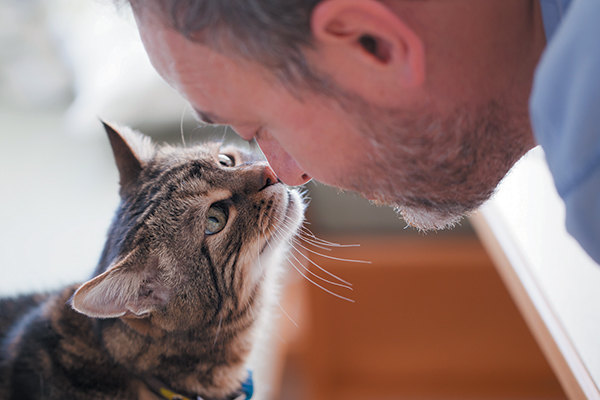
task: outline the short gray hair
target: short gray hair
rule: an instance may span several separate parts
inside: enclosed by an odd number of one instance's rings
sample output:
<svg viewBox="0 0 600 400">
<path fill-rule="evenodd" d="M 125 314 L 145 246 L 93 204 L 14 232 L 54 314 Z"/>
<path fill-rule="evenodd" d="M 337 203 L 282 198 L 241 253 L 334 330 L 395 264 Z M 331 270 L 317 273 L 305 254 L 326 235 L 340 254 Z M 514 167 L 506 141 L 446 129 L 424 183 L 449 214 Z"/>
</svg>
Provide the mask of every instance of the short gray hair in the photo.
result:
<svg viewBox="0 0 600 400">
<path fill-rule="evenodd" d="M 321 0 L 129 0 L 138 10 L 150 6 L 172 28 L 190 40 L 205 44 L 218 51 L 233 51 L 242 56 L 264 66 L 285 82 L 298 84 L 298 80 L 314 85 L 322 86 L 321 79 L 311 70 L 303 51 L 313 45 L 310 24 L 310 17 L 313 9 Z"/>
</svg>

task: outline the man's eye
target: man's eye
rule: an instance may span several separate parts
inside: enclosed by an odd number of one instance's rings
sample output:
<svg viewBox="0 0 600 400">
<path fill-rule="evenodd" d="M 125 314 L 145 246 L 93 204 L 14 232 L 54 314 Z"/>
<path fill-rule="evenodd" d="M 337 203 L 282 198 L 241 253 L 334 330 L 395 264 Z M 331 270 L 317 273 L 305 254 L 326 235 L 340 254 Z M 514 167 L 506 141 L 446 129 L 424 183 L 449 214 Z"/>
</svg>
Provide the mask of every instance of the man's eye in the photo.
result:
<svg viewBox="0 0 600 400">
<path fill-rule="evenodd" d="M 219 154 L 218 156 L 219 162 L 222 166 L 229 167 L 233 167 L 235 164 L 235 160 L 232 156 L 225 154 Z"/>
<path fill-rule="evenodd" d="M 206 114 L 198 110 L 195 110 L 197 116 L 200 120 L 203 123 L 212 125 L 215 124 L 215 123 L 212 118 L 211 118 Z"/>
</svg>

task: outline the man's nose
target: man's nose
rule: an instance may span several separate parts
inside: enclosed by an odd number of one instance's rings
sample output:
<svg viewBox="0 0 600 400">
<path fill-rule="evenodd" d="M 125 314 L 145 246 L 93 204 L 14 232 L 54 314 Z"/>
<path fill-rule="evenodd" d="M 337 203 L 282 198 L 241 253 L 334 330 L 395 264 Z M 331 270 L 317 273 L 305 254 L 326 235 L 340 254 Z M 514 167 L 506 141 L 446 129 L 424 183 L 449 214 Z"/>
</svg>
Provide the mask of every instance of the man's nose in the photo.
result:
<svg viewBox="0 0 600 400">
<path fill-rule="evenodd" d="M 281 148 L 277 142 L 273 140 L 260 140 L 259 138 L 258 143 L 261 150 L 267 159 L 271 167 L 279 179 L 286 184 L 290 186 L 296 186 L 301 185 L 311 180 L 311 177 L 302 170 L 291 156 Z"/>
</svg>

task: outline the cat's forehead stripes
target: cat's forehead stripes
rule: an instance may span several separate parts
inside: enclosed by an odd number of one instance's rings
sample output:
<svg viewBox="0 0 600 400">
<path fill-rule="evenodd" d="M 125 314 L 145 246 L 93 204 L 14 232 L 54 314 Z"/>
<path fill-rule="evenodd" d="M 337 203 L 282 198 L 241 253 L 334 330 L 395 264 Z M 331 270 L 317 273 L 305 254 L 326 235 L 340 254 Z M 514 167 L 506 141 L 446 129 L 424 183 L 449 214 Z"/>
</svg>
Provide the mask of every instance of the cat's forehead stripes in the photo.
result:
<svg viewBox="0 0 600 400">
<path fill-rule="evenodd" d="M 220 151 L 234 156 L 237 164 L 254 158 L 230 147 L 220 150 L 218 144 L 207 147 L 200 147 L 185 149 L 169 147 L 158 150 L 156 156 L 147 162 L 139 178 L 137 189 L 128 194 L 123 211 L 123 218 L 131 220 L 133 225 L 127 234 L 125 242 L 131 245 L 147 240 L 148 235 L 145 228 L 159 228 L 161 237 L 173 234 L 178 214 L 193 207 L 198 217 L 202 216 L 213 203 L 229 199 L 231 203 L 230 217 L 236 217 L 236 205 L 246 197 L 248 192 L 256 192 L 262 184 L 261 172 L 253 170 L 255 164 L 245 163 L 231 167 L 222 166 L 219 162 L 218 155 Z M 250 227 L 254 222 L 261 219 L 258 215 L 243 222 Z M 262 221 L 258 226 L 265 227 Z"/>
</svg>

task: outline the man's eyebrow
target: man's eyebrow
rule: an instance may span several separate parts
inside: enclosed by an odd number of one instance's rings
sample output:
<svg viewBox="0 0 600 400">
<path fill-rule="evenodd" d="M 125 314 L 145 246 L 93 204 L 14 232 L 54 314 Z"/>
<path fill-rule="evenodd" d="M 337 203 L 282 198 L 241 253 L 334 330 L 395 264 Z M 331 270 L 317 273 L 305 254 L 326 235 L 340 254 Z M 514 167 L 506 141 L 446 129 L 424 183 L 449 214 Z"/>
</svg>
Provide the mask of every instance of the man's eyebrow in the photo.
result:
<svg viewBox="0 0 600 400">
<path fill-rule="evenodd" d="M 199 119 L 204 122 L 208 124 L 223 124 L 225 119 L 220 117 L 215 114 L 208 112 L 204 112 L 197 109 L 193 109 Z"/>
</svg>

